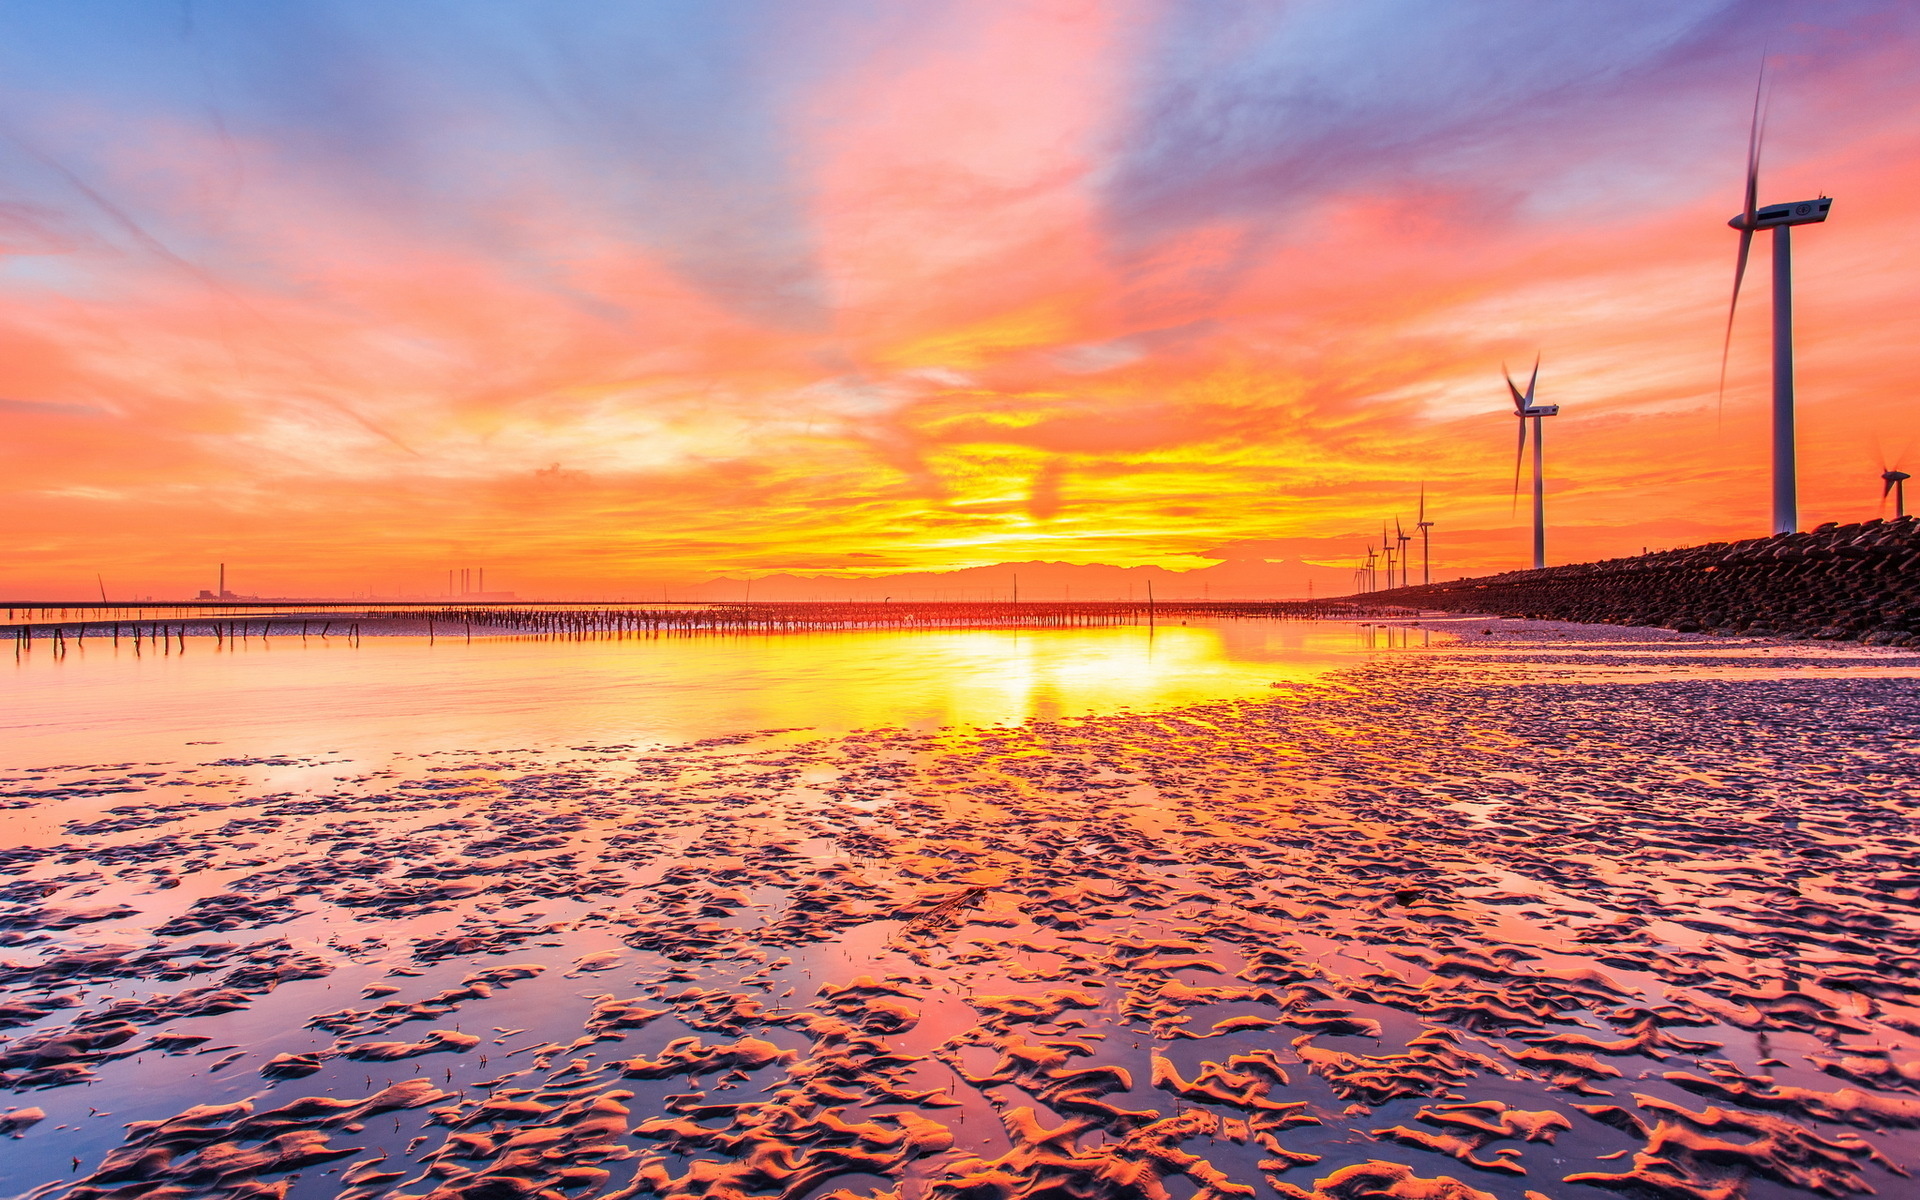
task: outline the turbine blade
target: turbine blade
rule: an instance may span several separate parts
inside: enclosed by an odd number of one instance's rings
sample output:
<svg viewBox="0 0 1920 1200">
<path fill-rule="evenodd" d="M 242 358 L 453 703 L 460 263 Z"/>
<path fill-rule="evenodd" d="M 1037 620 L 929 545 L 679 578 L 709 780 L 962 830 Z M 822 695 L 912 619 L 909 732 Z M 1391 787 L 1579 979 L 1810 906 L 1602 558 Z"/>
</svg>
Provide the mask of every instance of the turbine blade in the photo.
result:
<svg viewBox="0 0 1920 1200">
<path fill-rule="evenodd" d="M 1723 350 L 1716 401 L 1716 419 L 1718 423 L 1723 409 L 1725 384 L 1730 358 L 1730 348 L 1740 290 L 1748 263 L 1753 235 L 1753 231 L 1749 228 L 1741 230 L 1736 260 L 1736 268 L 1729 306 L 1729 312 L 1723 336 Z"/>
<path fill-rule="evenodd" d="M 1516 454 L 1513 489 L 1513 498 L 1511 511 L 1517 511 L 1517 504 L 1520 486 L 1521 472 L 1525 454 L 1527 435 L 1526 419 L 1523 417 L 1518 420 L 1519 436 Z"/>
<path fill-rule="evenodd" d="M 1731 338 L 1740 290 L 1749 258 L 1757 207 L 1758 182 L 1764 131 L 1764 94 L 1766 66 L 1764 54 L 1756 84 L 1756 90 L 1750 127 L 1749 150 L 1743 202 L 1743 218 L 1728 319 L 1723 339 L 1723 351 L 1716 403 L 1716 423 L 1720 422 L 1723 414 L 1725 381 L 1729 363 Z"/>
<path fill-rule="evenodd" d="M 1763 58 L 1761 71 L 1757 81 L 1753 113 L 1750 128 L 1749 150 L 1744 209 L 1745 223 L 1750 227 L 1757 212 L 1757 191 L 1762 145 L 1764 134 L 1764 113 L 1763 104 L 1765 80 L 1765 63 Z"/>
<path fill-rule="evenodd" d="M 1540 363 L 1540 356 L 1537 354 L 1526 392 L 1526 401 L 1527 407 L 1531 407 L 1534 401 L 1535 391 Z"/>
<path fill-rule="evenodd" d="M 1516 413 L 1523 412 L 1527 404 L 1526 398 L 1520 392 L 1510 375 L 1505 375 L 1506 381 L 1513 400 Z"/>
</svg>

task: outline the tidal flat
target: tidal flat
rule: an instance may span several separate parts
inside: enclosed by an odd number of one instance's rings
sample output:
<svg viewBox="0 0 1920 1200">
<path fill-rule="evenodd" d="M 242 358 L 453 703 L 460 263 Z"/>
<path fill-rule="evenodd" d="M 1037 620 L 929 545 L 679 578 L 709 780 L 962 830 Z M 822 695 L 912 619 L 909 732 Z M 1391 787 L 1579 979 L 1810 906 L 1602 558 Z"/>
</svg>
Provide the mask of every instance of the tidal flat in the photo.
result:
<svg viewBox="0 0 1920 1200">
<path fill-rule="evenodd" d="M 603 716 L 578 740 L 407 745 L 402 713 L 369 739 L 210 746 L 170 759 L 131 730 L 99 739 L 103 761 L 35 762 L 0 774 L 0 1194 L 60 1200 L 213 1197 L 796 1197 L 1288 1197 L 1294 1200 L 1920 1195 L 1920 656 L 1902 651 L 1530 622 L 1455 619 L 1388 633 L 1384 652 L 1208 674 L 1177 692 L 1114 691 L 1100 704 L 998 723 L 903 721 L 825 732 L 804 721 L 615 741 Z"/>
</svg>

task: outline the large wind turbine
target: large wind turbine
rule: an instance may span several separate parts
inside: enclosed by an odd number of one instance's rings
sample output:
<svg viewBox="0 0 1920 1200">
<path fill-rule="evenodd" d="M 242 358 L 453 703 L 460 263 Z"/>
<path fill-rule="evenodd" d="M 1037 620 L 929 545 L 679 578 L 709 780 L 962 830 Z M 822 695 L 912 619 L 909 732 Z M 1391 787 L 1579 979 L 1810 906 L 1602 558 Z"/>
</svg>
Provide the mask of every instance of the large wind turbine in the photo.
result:
<svg viewBox="0 0 1920 1200">
<path fill-rule="evenodd" d="M 1795 452 L 1790 227 L 1825 221 L 1832 199 L 1822 196 L 1814 200 L 1764 206 L 1757 206 L 1759 166 L 1762 137 L 1762 96 L 1764 75 L 1756 96 L 1751 128 L 1744 209 L 1727 223 L 1740 233 L 1734 283 L 1723 349 L 1721 390 L 1724 385 L 1735 311 L 1754 233 L 1763 229 L 1772 229 L 1772 373 L 1772 518 L 1774 534 L 1795 532 L 1798 526 Z"/>
<path fill-rule="evenodd" d="M 1533 514 L 1534 522 L 1533 545 L 1533 569 L 1542 569 L 1545 565 L 1544 494 L 1543 454 L 1544 436 L 1542 419 L 1559 414 L 1559 405 L 1536 405 L 1534 397 L 1540 362 L 1537 357 L 1525 394 L 1519 390 L 1503 366 L 1503 373 L 1515 406 L 1515 414 L 1519 420 L 1519 437 L 1515 470 L 1515 494 L 1517 498 L 1521 465 L 1526 449 L 1528 419 L 1533 420 Z"/>
</svg>

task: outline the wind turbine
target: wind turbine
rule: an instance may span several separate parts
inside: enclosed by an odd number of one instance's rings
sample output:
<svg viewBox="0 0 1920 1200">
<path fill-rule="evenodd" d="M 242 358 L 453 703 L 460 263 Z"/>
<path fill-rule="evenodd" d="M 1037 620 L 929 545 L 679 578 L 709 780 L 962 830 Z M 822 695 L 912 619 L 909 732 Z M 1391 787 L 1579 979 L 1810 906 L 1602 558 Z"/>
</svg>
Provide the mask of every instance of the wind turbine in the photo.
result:
<svg viewBox="0 0 1920 1200">
<path fill-rule="evenodd" d="M 1540 360 L 1537 358 L 1524 395 L 1517 387 L 1503 365 L 1503 372 L 1515 406 L 1515 414 L 1519 420 L 1519 438 L 1516 459 L 1514 491 L 1517 501 L 1521 464 L 1526 448 L 1528 419 L 1533 420 L 1533 513 L 1534 521 L 1533 544 L 1533 569 L 1542 569 L 1545 565 L 1543 446 L 1544 440 L 1543 418 L 1558 415 L 1559 405 L 1537 405 L 1534 400 Z"/>
<path fill-rule="evenodd" d="M 1401 587 L 1409 586 L 1409 556 L 1407 552 L 1407 546 L 1413 539 L 1412 535 L 1406 534 L 1402 528 L 1399 518 L 1395 517 L 1395 535 L 1399 545 L 1401 580 Z"/>
<path fill-rule="evenodd" d="M 1723 350 L 1720 388 L 1723 393 L 1735 311 L 1754 233 L 1765 228 L 1772 230 L 1772 517 L 1774 533 L 1792 533 L 1798 528 L 1794 420 L 1790 228 L 1797 225 L 1825 222 L 1832 202 L 1825 195 L 1809 201 L 1757 206 L 1760 153 L 1763 132 L 1762 107 L 1764 72 L 1756 94 L 1750 137 L 1744 209 L 1727 223 L 1740 232 L 1736 269 Z"/>
<path fill-rule="evenodd" d="M 1431 585 L 1430 530 L 1435 523 L 1424 518 L 1424 484 L 1421 485 L 1420 495 L 1416 527 L 1420 532 L 1423 543 L 1423 585 Z"/>
<path fill-rule="evenodd" d="M 1889 493 L 1895 497 L 1896 518 L 1905 517 L 1904 494 L 1904 483 L 1913 476 L 1897 469 L 1886 469 L 1881 476 L 1884 483 L 1882 501 L 1883 506 Z"/>
</svg>

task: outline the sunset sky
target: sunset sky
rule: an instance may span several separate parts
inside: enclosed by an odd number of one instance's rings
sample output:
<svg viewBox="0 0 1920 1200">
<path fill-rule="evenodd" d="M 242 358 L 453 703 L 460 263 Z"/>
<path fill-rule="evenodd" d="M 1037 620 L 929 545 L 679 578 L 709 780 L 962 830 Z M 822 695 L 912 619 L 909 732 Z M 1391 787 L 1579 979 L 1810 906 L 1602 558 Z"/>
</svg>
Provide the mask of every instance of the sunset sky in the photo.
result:
<svg viewBox="0 0 1920 1200">
<path fill-rule="evenodd" d="M 1724 407 L 1715 393 L 1756 74 L 1765 55 L 1771 88 L 1761 203 L 1835 196 L 1830 222 L 1795 231 L 1803 526 L 1876 516 L 1883 467 L 1920 458 L 1920 5 L 1880 2 L 1428 0 L 63 0 L 0 7 L 0 448 L 8 541 L 0 587 L 9 597 L 192 594 L 226 561 L 237 589 L 275 595 L 433 590 L 466 565 L 524 596 L 603 596 L 769 573 L 882 575 L 1039 560 L 1170 569 L 1269 561 L 1276 590 L 1342 590 L 1383 519 L 1409 521 L 1424 483 L 1442 576 L 1525 566 L 1528 511 L 1512 504 L 1514 426 L 1500 373 L 1542 357 L 1540 400 L 1565 406 L 1548 425 L 1550 562 L 1767 533 L 1767 258 L 1762 240 L 1740 310 Z"/>
</svg>

